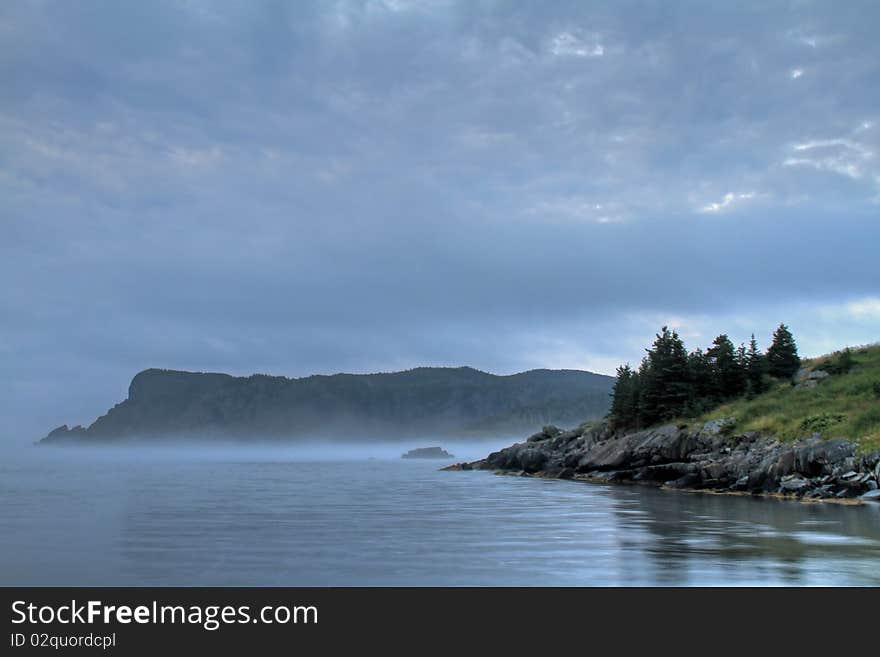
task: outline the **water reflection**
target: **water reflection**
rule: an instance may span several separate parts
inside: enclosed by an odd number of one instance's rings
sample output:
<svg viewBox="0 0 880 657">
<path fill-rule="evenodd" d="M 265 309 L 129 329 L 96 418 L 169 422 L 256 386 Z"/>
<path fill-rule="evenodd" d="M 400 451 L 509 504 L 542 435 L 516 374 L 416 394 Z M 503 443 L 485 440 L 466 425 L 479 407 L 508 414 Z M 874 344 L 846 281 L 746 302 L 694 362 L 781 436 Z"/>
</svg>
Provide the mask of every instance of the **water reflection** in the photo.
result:
<svg viewBox="0 0 880 657">
<path fill-rule="evenodd" d="M 27 460 L 0 462 L 0 523 L 0 583 L 10 585 L 710 585 L 715 584 L 880 585 L 880 506 L 853 507 L 683 493 L 646 488 L 497 476 L 482 472 L 438 472 L 436 464 L 395 459 L 303 460 L 289 454 L 159 456 L 141 453 L 45 457 L 42 453 Z"/>
<path fill-rule="evenodd" d="M 877 585 L 880 581 L 880 508 L 801 503 L 771 499 L 637 489 L 615 492 L 617 522 L 633 532 L 624 532 L 623 550 L 640 552 L 651 561 L 651 579 L 661 584 L 710 584 L 717 583 L 770 584 Z M 645 530 L 646 539 L 635 530 Z"/>
</svg>

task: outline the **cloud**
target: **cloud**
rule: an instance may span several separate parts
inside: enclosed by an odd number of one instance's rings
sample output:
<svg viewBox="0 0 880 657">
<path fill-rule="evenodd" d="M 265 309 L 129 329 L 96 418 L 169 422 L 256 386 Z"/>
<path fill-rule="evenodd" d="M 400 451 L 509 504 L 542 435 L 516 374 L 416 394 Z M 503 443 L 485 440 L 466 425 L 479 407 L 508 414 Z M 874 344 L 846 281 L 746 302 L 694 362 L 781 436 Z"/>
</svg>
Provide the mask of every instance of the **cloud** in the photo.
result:
<svg viewBox="0 0 880 657">
<path fill-rule="evenodd" d="M 605 47 L 600 41 L 598 35 L 594 35 L 591 37 L 580 37 L 570 32 L 562 32 L 552 37 L 550 50 L 553 55 L 560 56 L 569 56 L 593 58 L 594 57 L 602 57 L 605 53 Z"/>
<path fill-rule="evenodd" d="M 828 46 L 833 44 L 841 39 L 841 35 L 817 33 L 799 28 L 788 30 L 788 37 L 799 45 L 814 49 Z"/>
<path fill-rule="evenodd" d="M 846 306 L 847 310 L 853 317 L 863 319 L 880 319 L 880 298 L 876 297 L 867 297 L 849 302 Z"/>
<path fill-rule="evenodd" d="M 207 149 L 194 149 L 182 147 L 171 147 L 169 154 L 170 159 L 177 165 L 183 168 L 200 168 L 212 166 L 219 163 L 223 158 L 222 150 L 219 147 L 215 146 Z"/>
<path fill-rule="evenodd" d="M 546 199 L 542 200 L 526 209 L 526 215 L 539 220 L 550 221 L 571 221 L 595 223 L 600 224 L 619 223 L 626 220 L 626 210 L 621 204 L 614 202 L 598 202 L 580 197 L 575 196 Z"/>
<path fill-rule="evenodd" d="M 638 359 L 661 322 L 675 320 L 695 344 L 720 332 L 765 332 L 791 316 L 810 351 L 880 334 L 876 313 L 822 314 L 822 308 L 875 298 L 880 188 L 876 25 L 879 9 L 806 3 L 736 9 L 707 5 L 684 11 L 658 3 L 632 12 L 611 4 L 424 2 L 183 3 L 159 1 L 87 11 L 77 4 L 5 3 L 0 11 L 0 199 L 0 274 L 7 283 L 0 291 L 0 344 L 8 374 L 0 385 L 0 414 L 28 438 L 62 422 L 88 422 L 123 394 L 133 372 L 150 366 L 298 375 L 319 372 L 384 370 L 423 364 L 465 364 L 505 372 L 546 364 L 612 371 L 615 362 Z M 736 227 L 703 216 L 736 212 Z"/>
<path fill-rule="evenodd" d="M 708 203 L 700 208 L 700 212 L 705 213 L 718 213 L 728 209 L 733 206 L 752 199 L 757 195 L 753 192 L 745 192 L 737 193 L 729 192 L 724 195 L 720 201 Z"/>
<path fill-rule="evenodd" d="M 828 171 L 857 180 L 863 179 L 869 171 L 877 170 L 877 164 L 874 151 L 870 149 L 867 145 L 848 138 L 825 139 L 811 140 L 794 144 L 790 149 L 796 154 L 786 158 L 783 163 L 786 166 L 807 166 L 822 171 Z"/>
</svg>

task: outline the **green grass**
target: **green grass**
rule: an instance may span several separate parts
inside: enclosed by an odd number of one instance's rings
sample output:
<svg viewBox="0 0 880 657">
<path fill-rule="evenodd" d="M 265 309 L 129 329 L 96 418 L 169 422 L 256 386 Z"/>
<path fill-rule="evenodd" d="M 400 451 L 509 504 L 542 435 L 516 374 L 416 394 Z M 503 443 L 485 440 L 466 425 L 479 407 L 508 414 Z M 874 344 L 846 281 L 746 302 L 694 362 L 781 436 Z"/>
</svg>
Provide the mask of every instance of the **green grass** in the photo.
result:
<svg viewBox="0 0 880 657">
<path fill-rule="evenodd" d="M 788 441 L 809 436 L 817 432 L 824 438 L 847 438 L 857 441 L 862 452 L 880 449 L 880 344 L 851 349 L 855 365 L 849 373 L 830 376 L 822 380 L 813 388 L 796 388 L 787 382 L 776 383 L 769 391 L 752 399 L 741 398 L 719 406 L 699 418 L 700 422 L 717 418 L 732 417 L 736 419 L 735 431 L 756 431 Z M 804 361 L 804 366 L 812 370 L 837 357 L 836 353 Z"/>
</svg>

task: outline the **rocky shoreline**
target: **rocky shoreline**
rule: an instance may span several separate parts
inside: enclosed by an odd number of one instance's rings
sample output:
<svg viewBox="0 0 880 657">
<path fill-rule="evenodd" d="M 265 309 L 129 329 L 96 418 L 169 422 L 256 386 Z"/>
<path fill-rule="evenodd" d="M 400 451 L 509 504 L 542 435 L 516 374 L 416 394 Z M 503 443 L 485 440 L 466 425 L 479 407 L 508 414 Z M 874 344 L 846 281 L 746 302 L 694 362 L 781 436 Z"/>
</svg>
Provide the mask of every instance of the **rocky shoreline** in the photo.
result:
<svg viewBox="0 0 880 657">
<path fill-rule="evenodd" d="M 798 499 L 807 501 L 880 502 L 880 451 L 858 455 L 856 443 L 843 439 L 822 439 L 818 435 L 788 444 L 753 432 L 735 433 L 731 421 L 716 420 L 696 429 L 670 424 L 630 433 L 615 433 L 604 423 L 585 425 L 566 432 L 550 425 L 522 442 L 493 453 L 479 461 L 448 466 L 445 470 L 488 470 L 500 473 L 611 483 L 639 483 L 674 489 L 717 493 L 763 495 Z"/>
</svg>

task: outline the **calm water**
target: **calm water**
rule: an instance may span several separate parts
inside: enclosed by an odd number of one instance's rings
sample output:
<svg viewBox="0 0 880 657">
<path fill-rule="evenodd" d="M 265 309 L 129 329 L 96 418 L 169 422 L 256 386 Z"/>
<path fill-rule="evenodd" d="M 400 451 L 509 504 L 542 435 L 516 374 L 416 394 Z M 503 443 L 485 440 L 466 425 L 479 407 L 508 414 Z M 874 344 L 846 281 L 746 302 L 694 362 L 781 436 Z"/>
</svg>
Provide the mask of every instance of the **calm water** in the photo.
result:
<svg viewBox="0 0 880 657">
<path fill-rule="evenodd" d="M 880 584 L 880 506 L 848 507 L 678 493 L 642 488 L 495 476 L 480 472 L 437 472 L 438 462 L 399 460 L 400 447 L 329 452 L 304 449 L 223 449 L 209 454 L 188 448 L 181 451 L 24 449 L 4 453 L 0 471 L 0 585 L 543 585 Z M 453 448 L 462 457 L 485 455 L 489 447 Z"/>
</svg>

